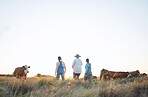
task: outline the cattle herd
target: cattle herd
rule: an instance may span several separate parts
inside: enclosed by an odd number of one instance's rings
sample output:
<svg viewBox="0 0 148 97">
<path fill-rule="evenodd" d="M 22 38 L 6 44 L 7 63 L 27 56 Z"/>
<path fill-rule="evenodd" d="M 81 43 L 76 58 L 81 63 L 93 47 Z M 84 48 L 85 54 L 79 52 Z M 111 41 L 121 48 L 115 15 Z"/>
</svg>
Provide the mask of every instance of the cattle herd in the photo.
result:
<svg viewBox="0 0 148 97">
<path fill-rule="evenodd" d="M 106 69 L 102 69 L 100 73 L 100 81 L 102 79 L 106 80 L 110 80 L 111 78 L 114 79 L 121 79 L 125 78 L 138 77 L 144 77 L 148 75 L 145 73 L 140 74 L 139 70 L 128 72 L 120 72 L 110 71 Z"/>
<path fill-rule="evenodd" d="M 106 69 L 102 69 L 100 73 L 100 80 L 103 79 L 105 80 L 116 79 L 130 78 L 133 77 L 144 77 L 148 75 L 145 73 L 140 74 L 139 70 L 128 72 L 122 72 L 110 71 Z M 29 74 L 28 68 L 30 68 L 30 66 L 24 65 L 25 66 L 15 68 L 14 72 L 13 73 L 13 74 L 16 78 L 23 79 L 21 78 L 26 79 L 27 75 L 28 72 Z M 97 77 L 95 76 L 93 76 L 92 79 L 97 79 Z"/>
</svg>

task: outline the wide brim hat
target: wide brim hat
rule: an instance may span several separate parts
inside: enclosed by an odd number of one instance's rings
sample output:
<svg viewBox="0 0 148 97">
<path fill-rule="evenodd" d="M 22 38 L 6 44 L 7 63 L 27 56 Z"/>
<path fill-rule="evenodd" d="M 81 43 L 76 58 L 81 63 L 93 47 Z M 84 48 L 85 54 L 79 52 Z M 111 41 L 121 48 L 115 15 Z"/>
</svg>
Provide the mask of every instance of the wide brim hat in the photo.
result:
<svg viewBox="0 0 148 97">
<path fill-rule="evenodd" d="M 75 54 L 77 55 L 73 57 L 82 57 L 78 54 Z"/>
</svg>

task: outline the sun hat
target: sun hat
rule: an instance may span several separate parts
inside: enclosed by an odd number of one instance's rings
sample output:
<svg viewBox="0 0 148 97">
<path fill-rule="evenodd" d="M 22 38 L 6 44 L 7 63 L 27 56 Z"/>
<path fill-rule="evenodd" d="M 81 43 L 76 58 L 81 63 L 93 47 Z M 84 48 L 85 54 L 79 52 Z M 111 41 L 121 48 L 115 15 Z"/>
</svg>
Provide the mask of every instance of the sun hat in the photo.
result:
<svg viewBox="0 0 148 97">
<path fill-rule="evenodd" d="M 75 57 L 77 58 L 82 57 L 78 54 L 77 53 Z"/>
</svg>

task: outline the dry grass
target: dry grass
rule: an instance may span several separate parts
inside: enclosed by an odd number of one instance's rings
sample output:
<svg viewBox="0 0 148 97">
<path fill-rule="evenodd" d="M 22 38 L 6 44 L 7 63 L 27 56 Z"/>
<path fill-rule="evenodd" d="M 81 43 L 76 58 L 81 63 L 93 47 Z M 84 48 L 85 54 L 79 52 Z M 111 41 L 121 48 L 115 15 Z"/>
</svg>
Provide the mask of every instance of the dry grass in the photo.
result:
<svg viewBox="0 0 148 97">
<path fill-rule="evenodd" d="M 28 78 L 28 79 L 24 81 L 20 81 L 19 79 L 6 77 L 0 77 L 0 97 L 148 97 L 148 77 L 142 78 L 135 78 L 119 80 L 113 80 L 107 81 L 101 80 L 93 80 L 93 85 L 92 87 L 89 83 L 82 80 L 81 81 L 77 81 L 70 79 L 68 79 L 64 81 L 55 81 L 55 78 L 51 78 L 47 77 L 43 78 L 35 78 L 37 77 Z"/>
</svg>

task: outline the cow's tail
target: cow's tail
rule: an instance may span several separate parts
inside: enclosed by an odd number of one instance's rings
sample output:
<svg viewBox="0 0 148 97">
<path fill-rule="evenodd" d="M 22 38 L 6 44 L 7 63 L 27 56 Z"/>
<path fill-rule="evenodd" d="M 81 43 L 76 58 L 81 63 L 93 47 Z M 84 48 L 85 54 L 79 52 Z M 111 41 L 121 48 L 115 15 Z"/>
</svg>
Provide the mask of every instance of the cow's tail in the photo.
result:
<svg viewBox="0 0 148 97">
<path fill-rule="evenodd" d="M 100 73 L 100 81 L 102 78 L 102 73 Z"/>
</svg>

